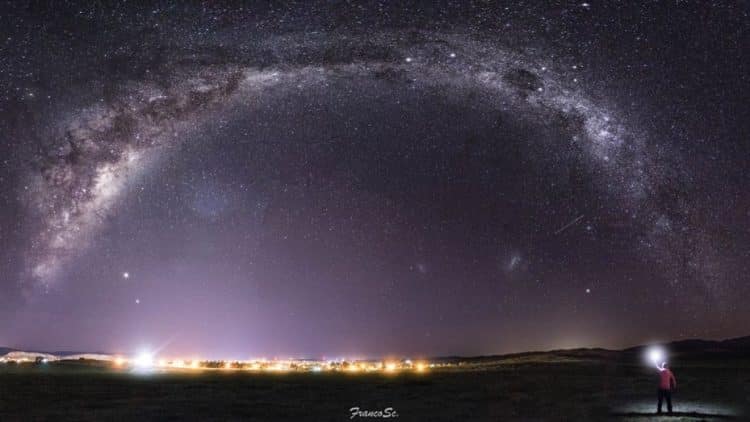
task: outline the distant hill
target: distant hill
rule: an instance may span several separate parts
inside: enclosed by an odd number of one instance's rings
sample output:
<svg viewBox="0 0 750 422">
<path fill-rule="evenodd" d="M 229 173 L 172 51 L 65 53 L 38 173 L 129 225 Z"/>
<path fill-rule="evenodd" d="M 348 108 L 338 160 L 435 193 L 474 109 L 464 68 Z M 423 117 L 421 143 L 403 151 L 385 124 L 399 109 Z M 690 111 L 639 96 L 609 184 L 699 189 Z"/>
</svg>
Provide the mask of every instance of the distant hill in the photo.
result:
<svg viewBox="0 0 750 422">
<path fill-rule="evenodd" d="M 750 336 L 744 336 L 746 337 L 741 337 L 725 340 L 721 343 L 730 347 L 747 350 L 750 350 Z"/>
<path fill-rule="evenodd" d="M 724 340 L 712 340 L 690 339 L 671 342 L 664 345 L 668 350 L 670 354 L 674 356 L 687 357 L 709 357 L 713 356 L 732 357 L 750 357 L 750 336 L 747 336 Z M 631 353 L 637 353 L 641 352 L 648 347 L 647 344 L 626 349 L 622 352 Z"/>
<path fill-rule="evenodd" d="M 599 348 L 586 348 L 523 352 L 510 354 L 466 357 L 458 356 L 439 357 L 432 359 L 437 362 L 446 362 L 471 361 L 476 363 L 501 361 L 516 362 L 580 360 L 600 360 L 629 358 L 633 355 L 639 354 L 652 345 L 640 345 L 620 350 L 614 350 Z M 750 335 L 726 340 L 713 340 L 691 339 L 659 344 L 666 348 L 671 356 L 685 358 L 750 358 Z"/>
<path fill-rule="evenodd" d="M 55 351 L 49 353 L 59 356 L 85 355 L 110 355 L 110 353 L 109 353 L 98 351 L 90 352 L 92 351 Z"/>
</svg>

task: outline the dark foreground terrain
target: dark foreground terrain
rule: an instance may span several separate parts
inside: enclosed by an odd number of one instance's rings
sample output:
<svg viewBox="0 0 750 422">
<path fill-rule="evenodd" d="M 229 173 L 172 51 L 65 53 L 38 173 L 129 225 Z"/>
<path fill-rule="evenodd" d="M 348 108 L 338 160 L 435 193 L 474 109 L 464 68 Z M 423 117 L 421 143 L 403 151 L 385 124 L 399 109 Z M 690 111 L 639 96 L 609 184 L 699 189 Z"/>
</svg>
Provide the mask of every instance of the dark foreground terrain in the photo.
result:
<svg viewBox="0 0 750 422">
<path fill-rule="evenodd" d="M 493 359 L 489 358 L 471 360 L 459 367 L 435 370 L 424 374 L 379 374 L 305 373 L 265 374 L 217 371 L 139 374 L 110 369 L 102 364 L 82 362 L 60 362 L 44 365 L 0 365 L 0 420 L 296 420 L 349 420 L 351 407 L 372 410 L 395 409 L 399 420 L 653 420 L 655 386 L 652 372 L 638 361 L 602 352 L 568 352 L 525 355 Z M 683 414 L 663 420 L 744 420 L 744 405 L 750 401 L 750 359 L 707 359 L 675 362 L 674 368 L 680 387 L 675 394 L 676 410 Z M 372 418 L 353 418 L 357 420 L 379 420 Z"/>
</svg>

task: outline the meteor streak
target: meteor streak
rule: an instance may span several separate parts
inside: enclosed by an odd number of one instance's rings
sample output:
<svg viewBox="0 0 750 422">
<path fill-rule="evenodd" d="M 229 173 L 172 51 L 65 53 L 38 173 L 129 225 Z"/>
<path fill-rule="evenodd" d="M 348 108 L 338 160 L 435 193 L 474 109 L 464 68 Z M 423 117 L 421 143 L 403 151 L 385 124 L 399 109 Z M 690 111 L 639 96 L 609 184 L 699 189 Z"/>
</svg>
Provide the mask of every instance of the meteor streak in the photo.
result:
<svg viewBox="0 0 750 422">
<path fill-rule="evenodd" d="M 584 216 L 582 213 L 581 215 L 577 217 L 553 233 L 557 235 L 561 233 L 567 229 L 580 221 Z"/>
</svg>

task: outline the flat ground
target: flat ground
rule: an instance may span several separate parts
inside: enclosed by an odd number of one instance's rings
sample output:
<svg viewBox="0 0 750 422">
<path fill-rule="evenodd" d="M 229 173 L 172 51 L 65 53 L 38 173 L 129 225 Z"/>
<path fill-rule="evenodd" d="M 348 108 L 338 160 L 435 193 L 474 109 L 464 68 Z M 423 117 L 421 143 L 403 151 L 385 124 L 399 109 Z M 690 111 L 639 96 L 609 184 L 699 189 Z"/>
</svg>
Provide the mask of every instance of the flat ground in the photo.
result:
<svg viewBox="0 0 750 422">
<path fill-rule="evenodd" d="M 395 409 L 399 420 L 453 421 L 458 420 L 567 420 L 743 420 L 747 415 L 745 407 L 750 401 L 750 361 L 708 362 L 690 362 L 673 368 L 680 384 L 674 396 L 675 408 L 682 416 L 654 418 L 656 389 L 653 372 L 639 365 L 601 360 L 542 361 L 505 359 L 500 362 L 487 362 L 458 369 L 435 370 L 424 374 L 368 374 L 314 373 L 261 374 L 246 372 L 207 371 L 198 373 L 136 374 L 78 362 L 31 366 L 0 365 L 0 420 L 259 420 L 285 420 L 306 421 L 349 420 L 351 407 L 369 410 Z M 379 420 L 370 418 L 355 418 L 352 420 Z"/>
</svg>

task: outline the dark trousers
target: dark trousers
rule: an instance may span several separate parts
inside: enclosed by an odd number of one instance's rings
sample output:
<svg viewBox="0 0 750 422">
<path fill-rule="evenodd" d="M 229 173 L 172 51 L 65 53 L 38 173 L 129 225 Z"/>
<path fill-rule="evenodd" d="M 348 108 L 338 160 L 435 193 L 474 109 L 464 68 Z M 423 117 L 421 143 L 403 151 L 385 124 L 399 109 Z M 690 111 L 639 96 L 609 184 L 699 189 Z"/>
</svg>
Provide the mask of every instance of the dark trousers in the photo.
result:
<svg viewBox="0 0 750 422">
<path fill-rule="evenodd" d="M 658 413 L 661 413 L 662 409 L 662 405 L 663 399 L 666 399 L 668 412 L 672 413 L 671 390 L 665 389 L 658 389 Z"/>
</svg>

